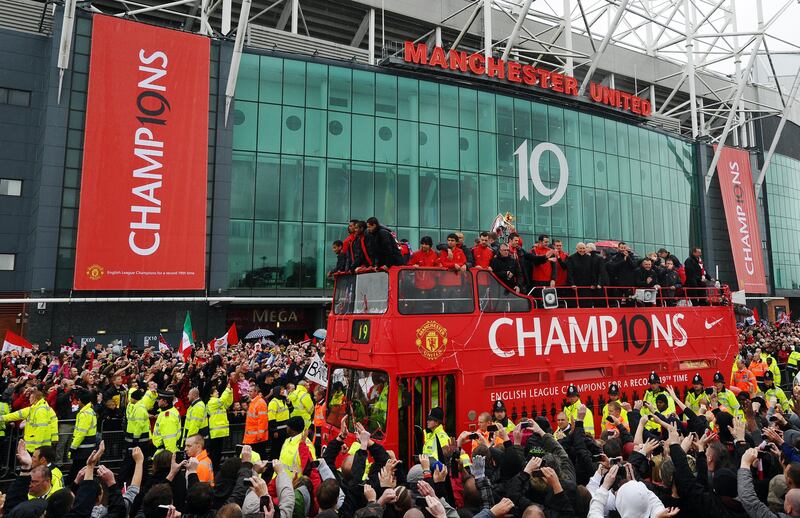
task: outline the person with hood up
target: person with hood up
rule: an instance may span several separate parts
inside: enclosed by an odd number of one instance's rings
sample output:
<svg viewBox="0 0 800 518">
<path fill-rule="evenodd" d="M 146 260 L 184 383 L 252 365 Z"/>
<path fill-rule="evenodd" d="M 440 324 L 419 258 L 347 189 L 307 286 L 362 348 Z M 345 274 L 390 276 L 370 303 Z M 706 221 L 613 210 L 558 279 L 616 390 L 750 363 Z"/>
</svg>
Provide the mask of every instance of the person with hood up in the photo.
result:
<svg viewBox="0 0 800 518">
<path fill-rule="evenodd" d="M 629 478 L 624 480 L 615 494 L 615 501 L 616 509 L 621 518 L 670 518 L 676 516 L 681 509 L 675 508 L 665 508 L 663 504 L 654 493 L 649 490 L 644 483 Z M 606 503 L 613 487 L 617 484 L 617 476 L 620 470 L 625 470 L 625 467 L 617 464 L 612 466 L 604 478 L 601 487 L 597 490 L 592 498 L 587 518 L 604 518 Z"/>
</svg>

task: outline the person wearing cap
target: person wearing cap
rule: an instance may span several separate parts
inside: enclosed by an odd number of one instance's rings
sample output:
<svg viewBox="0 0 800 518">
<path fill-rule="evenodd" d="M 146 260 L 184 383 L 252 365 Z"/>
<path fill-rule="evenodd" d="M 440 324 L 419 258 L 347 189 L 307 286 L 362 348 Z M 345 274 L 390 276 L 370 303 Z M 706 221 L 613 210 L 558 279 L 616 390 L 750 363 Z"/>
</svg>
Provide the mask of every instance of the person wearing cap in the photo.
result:
<svg viewBox="0 0 800 518">
<path fill-rule="evenodd" d="M 507 411 L 504 402 L 501 400 L 496 400 L 492 407 L 495 423 L 499 426 L 503 426 L 509 433 L 515 428 L 515 424 L 507 417 Z"/>
<path fill-rule="evenodd" d="M 716 371 L 713 381 L 715 386 L 717 399 L 720 405 L 724 406 L 729 410 L 731 414 L 735 414 L 735 411 L 741 408 L 734 393 L 726 388 L 724 378 L 720 371 Z"/>
<path fill-rule="evenodd" d="M 658 400 L 659 396 L 663 395 L 662 402 L 666 401 L 666 406 L 663 411 L 659 410 L 662 415 L 666 417 L 675 412 L 675 406 L 668 392 L 662 387 L 660 378 L 655 371 L 651 371 L 648 379 L 650 386 L 645 392 L 643 399 L 644 403 L 649 403 L 653 407 L 658 408 Z M 660 430 L 660 424 L 649 420 L 645 428 L 652 430 Z M 643 416 L 651 413 L 650 409 L 646 406 L 640 411 Z"/>
<path fill-rule="evenodd" d="M 443 427 L 444 415 L 443 411 L 439 406 L 431 409 L 427 417 L 426 430 L 424 436 L 424 441 L 422 453 L 437 460 L 444 459 L 443 449 L 449 444 L 450 439 Z"/>
<path fill-rule="evenodd" d="M 563 411 L 568 421 L 574 423 L 578 420 L 578 412 L 581 407 L 584 406 L 579 397 L 579 392 L 576 386 L 572 384 L 570 384 L 567 390 L 566 398 L 567 404 L 564 408 Z M 583 424 L 584 432 L 589 436 L 594 437 L 594 420 L 593 415 L 590 409 L 586 406 L 586 414 L 583 420 Z"/>
<path fill-rule="evenodd" d="M 88 391 L 82 391 L 79 396 L 79 400 L 82 407 L 77 414 L 73 436 L 70 448 L 70 456 L 72 460 L 71 468 L 68 477 L 69 481 L 75 480 L 80 470 L 86 465 L 86 461 L 89 457 L 96 446 L 97 424 L 97 416 L 93 407 L 92 402 L 94 398 L 94 394 Z"/>
<path fill-rule="evenodd" d="M 152 439 L 153 445 L 156 449 L 156 453 L 161 450 L 165 449 L 173 453 L 178 452 L 178 444 L 181 428 L 180 414 L 174 406 L 174 393 L 167 390 L 162 392 L 158 393 L 158 404 L 160 409 L 153 428 Z"/>
<path fill-rule="evenodd" d="M 759 390 L 756 380 L 756 376 L 745 366 L 745 362 L 742 357 L 738 357 L 735 363 L 737 368 L 732 377 L 733 385 L 742 391 L 748 392 L 751 396 L 756 394 Z"/>
<path fill-rule="evenodd" d="M 609 413 L 609 403 L 616 402 L 620 405 L 620 415 L 616 417 L 626 425 L 628 424 L 627 411 L 621 407 L 619 386 L 615 381 L 609 384 L 608 395 L 608 403 L 603 407 L 602 414 L 602 420 L 601 425 L 603 432 L 610 424 L 607 420 Z"/>
<path fill-rule="evenodd" d="M 764 395 L 765 400 L 770 403 L 770 406 L 777 404 L 781 406 L 783 410 L 788 412 L 792 410 L 792 406 L 785 393 L 776 383 L 772 371 L 766 371 L 764 381 L 765 388 Z"/>
<path fill-rule="evenodd" d="M 313 443 L 307 437 L 305 422 L 302 417 L 296 416 L 289 418 L 286 425 L 287 434 L 288 436 L 282 446 L 279 457 L 280 461 L 285 467 L 286 472 L 290 479 L 294 479 L 294 474 L 301 474 L 302 468 L 300 450 L 300 446 L 303 441 L 307 445 L 312 461 L 316 459 Z"/>
<path fill-rule="evenodd" d="M 286 391 L 282 387 L 278 386 L 272 389 L 271 398 L 268 407 L 268 430 L 271 442 L 271 458 L 278 458 L 280 454 L 287 435 L 287 424 L 290 417 L 289 408 L 286 399 Z"/>
<path fill-rule="evenodd" d="M 204 439 L 208 439 L 208 434 L 209 428 L 206 406 L 200 397 L 199 388 L 193 387 L 188 391 L 188 398 L 190 403 L 185 415 L 185 420 L 182 441 L 184 446 L 188 437 L 199 434 Z"/>
<path fill-rule="evenodd" d="M 695 373 L 692 382 L 692 389 L 688 391 L 685 400 L 685 405 L 692 410 L 695 414 L 699 413 L 701 403 L 707 405 L 708 399 L 705 389 L 702 377 L 699 373 Z"/>
<path fill-rule="evenodd" d="M 255 383 L 251 383 L 249 387 L 249 392 L 250 402 L 246 413 L 245 430 L 243 444 L 250 445 L 253 451 L 257 452 L 262 458 L 266 458 L 268 450 L 268 445 L 269 437 L 268 426 L 269 422 L 267 405 L 261 394 L 259 386 Z"/>
<path fill-rule="evenodd" d="M 209 434 L 210 438 L 208 449 L 209 455 L 213 466 L 221 467 L 222 451 L 224 439 L 230 435 L 230 427 L 228 417 L 228 410 L 233 403 L 233 393 L 230 380 L 221 395 L 216 387 L 212 391 L 211 396 L 206 406 L 208 417 Z"/>
</svg>

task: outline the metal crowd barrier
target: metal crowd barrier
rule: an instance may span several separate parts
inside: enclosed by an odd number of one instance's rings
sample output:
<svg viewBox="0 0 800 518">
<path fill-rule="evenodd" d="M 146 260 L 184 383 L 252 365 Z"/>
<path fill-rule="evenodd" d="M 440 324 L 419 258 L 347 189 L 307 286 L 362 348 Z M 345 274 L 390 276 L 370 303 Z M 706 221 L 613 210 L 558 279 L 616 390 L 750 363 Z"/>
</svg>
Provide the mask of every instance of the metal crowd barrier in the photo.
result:
<svg viewBox="0 0 800 518">
<path fill-rule="evenodd" d="M 5 491 L 15 477 L 17 467 L 16 450 L 19 439 L 23 439 L 24 430 L 13 425 L 6 428 L 6 435 L 0 441 L 0 491 Z M 105 441 L 105 452 L 100 463 L 116 472 L 122 464 L 128 447 L 124 439 L 124 430 L 103 430 L 97 439 Z M 59 441 L 56 448 L 58 458 L 56 464 L 66 476 L 71 467 L 71 461 L 66 457 L 72 438 L 72 430 L 75 420 L 59 421 L 60 429 L 64 429 L 65 423 L 70 431 L 66 432 L 59 432 Z M 230 434 L 223 442 L 223 456 L 234 456 L 237 445 L 241 444 L 244 436 L 244 423 L 230 424 Z M 63 451 L 63 457 L 59 456 Z"/>
</svg>

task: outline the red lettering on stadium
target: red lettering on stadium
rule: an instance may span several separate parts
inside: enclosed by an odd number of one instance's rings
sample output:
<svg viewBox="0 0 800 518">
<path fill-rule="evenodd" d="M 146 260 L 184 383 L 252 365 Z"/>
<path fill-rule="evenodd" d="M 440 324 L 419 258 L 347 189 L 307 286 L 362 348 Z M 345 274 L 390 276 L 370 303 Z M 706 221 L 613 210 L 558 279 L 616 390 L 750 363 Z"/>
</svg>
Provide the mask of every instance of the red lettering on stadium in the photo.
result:
<svg viewBox="0 0 800 518">
<path fill-rule="evenodd" d="M 579 96 L 578 80 L 571 76 L 553 71 L 545 70 L 515 61 L 491 57 L 487 58 L 480 54 L 468 54 L 463 51 L 452 50 L 448 52 L 441 47 L 435 47 L 429 51 L 427 44 L 405 41 L 403 62 L 419 65 L 492 78 L 519 84 L 523 84 L 575 97 Z M 650 101 L 632 94 L 590 82 L 588 94 L 588 98 L 597 103 L 602 104 L 638 115 L 648 117 L 652 115 L 652 106 Z"/>
</svg>

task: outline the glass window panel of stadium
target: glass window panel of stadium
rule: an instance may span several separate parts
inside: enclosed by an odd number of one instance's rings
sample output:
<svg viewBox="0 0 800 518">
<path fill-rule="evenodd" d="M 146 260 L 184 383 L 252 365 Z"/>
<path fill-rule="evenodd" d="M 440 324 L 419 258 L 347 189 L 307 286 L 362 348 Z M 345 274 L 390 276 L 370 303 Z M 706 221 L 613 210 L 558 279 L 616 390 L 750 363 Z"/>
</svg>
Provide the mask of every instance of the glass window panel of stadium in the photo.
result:
<svg viewBox="0 0 800 518">
<path fill-rule="evenodd" d="M 699 241 L 699 212 L 692 146 L 688 142 L 629 124 L 560 107 L 469 88 L 363 70 L 246 53 L 242 60 L 235 101 L 229 252 L 229 287 L 234 288 L 272 288 L 317 289 L 331 287 L 326 275 L 336 262 L 329 246 L 334 239 L 344 239 L 348 219 L 374 216 L 417 248 L 420 237 L 427 235 L 441 243 L 451 231 L 463 231 L 469 245 L 498 213 L 512 212 L 526 246 L 532 245 L 537 234 L 546 233 L 562 241 L 570 252 L 579 241 L 625 240 L 641 255 L 664 246 L 683 259 L 692 245 Z M 539 193 L 529 178 L 529 199 L 519 199 L 517 150 L 527 140 L 526 159 L 539 143 L 555 143 L 563 152 L 570 172 L 565 195 L 551 207 L 541 206 L 550 199 Z M 552 152 L 543 152 L 537 169 L 545 189 L 556 189 L 560 176 L 559 162 Z"/>
<path fill-rule="evenodd" d="M 774 272 L 775 289 L 796 290 L 800 288 L 800 231 L 797 222 L 800 221 L 800 161 L 783 155 L 774 155 L 766 176 L 771 250 L 769 251 Z"/>
</svg>

